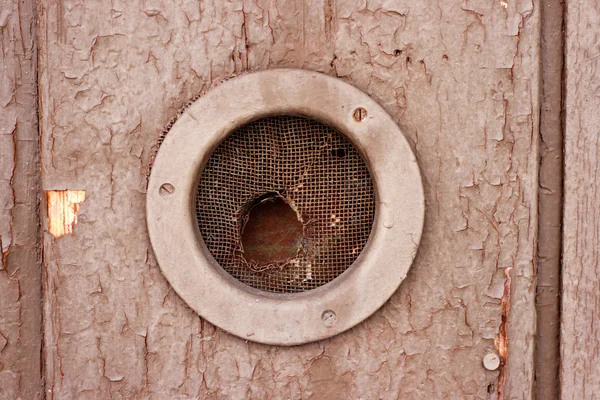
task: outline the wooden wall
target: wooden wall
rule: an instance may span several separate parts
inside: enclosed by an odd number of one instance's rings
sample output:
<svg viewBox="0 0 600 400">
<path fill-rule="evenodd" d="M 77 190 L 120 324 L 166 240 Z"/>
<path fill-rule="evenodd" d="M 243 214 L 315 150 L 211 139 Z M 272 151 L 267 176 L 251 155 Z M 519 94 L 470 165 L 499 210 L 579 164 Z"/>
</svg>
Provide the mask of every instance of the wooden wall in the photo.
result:
<svg viewBox="0 0 600 400">
<path fill-rule="evenodd" d="M 46 233 L 44 239 L 46 277 L 44 282 L 45 376 L 48 393 L 57 398 L 104 395 L 117 397 L 330 398 L 402 398 L 485 397 L 490 391 L 506 396 L 530 394 L 533 380 L 534 290 L 533 266 L 537 222 L 538 76 L 539 16 L 533 2 L 450 1 L 266 1 L 65 1 L 39 1 L 42 180 L 44 190 L 82 190 L 86 193 L 73 234 L 56 238 Z M 153 258 L 144 222 L 145 179 L 154 140 L 168 120 L 191 98 L 232 75 L 274 67 L 307 68 L 340 77 L 370 94 L 391 113 L 412 143 L 422 169 L 427 200 L 426 227 L 416 263 L 399 291 L 384 308 L 361 326 L 330 340 L 294 348 L 271 347 L 245 342 L 211 326 L 189 310 L 164 280 Z M 487 372 L 480 363 L 485 353 L 498 351 L 509 360 L 499 371 Z"/>
<path fill-rule="evenodd" d="M 0 89 L 0 106 L 17 110 L 24 122 L 14 125 L 15 118 L 0 114 L 1 182 L 6 188 L 24 187 L 19 201 L 0 193 L 0 219 L 12 220 L 20 206 L 27 235 L 19 238 L 29 250 L 21 261 L 1 265 L 0 290 L 0 330 L 7 339 L 16 330 L 39 340 L 39 263 L 37 237 L 37 180 L 41 174 L 41 213 L 43 256 L 43 362 L 46 397 L 51 398 L 447 398 L 532 398 L 535 319 L 535 269 L 537 228 L 540 72 L 540 5 L 530 0 L 502 1 L 275 0 L 144 0 L 39 0 L 37 4 L 39 64 L 39 148 L 35 112 L 35 33 L 31 2 L 4 0 L 13 12 L 0 11 L 4 63 L 11 63 L 22 54 L 21 69 L 29 65 L 25 89 Z M 416 262 L 398 292 L 375 316 L 348 332 L 326 341 L 292 348 L 271 347 L 243 341 L 209 325 L 188 308 L 167 284 L 154 260 L 145 227 L 145 186 L 152 148 L 161 130 L 186 102 L 231 76 L 274 67 L 306 68 L 336 76 L 362 89 L 383 105 L 403 129 L 417 156 L 424 180 L 427 205 L 426 226 Z M 0 335 L 0 391 L 27 398 L 41 395 L 40 369 L 30 375 L 17 375 L 40 362 L 40 340 L 34 341 L 23 359 L 24 340 L 3 347 Z M 76 217 L 65 220 L 65 235 L 56 235 L 48 230 L 56 217 L 46 202 L 46 192 L 53 198 L 77 198 Z M 489 352 L 499 352 L 505 361 L 498 371 L 485 371 L 480 360 Z M 30 316 L 26 321 L 10 323 L 14 303 Z M 15 233 L 0 224 L 0 238 L 17 244 Z M 23 101 L 10 101 L 15 90 L 22 90 Z M 10 145 L 21 136 L 23 151 Z M 5 66 L 0 77 L 15 75 Z M 8 254 L 16 258 L 19 247 L 13 246 Z"/>
<path fill-rule="evenodd" d="M 600 4 L 596 1 L 573 0 L 567 3 L 565 49 L 565 164 L 563 233 L 561 363 L 560 372 L 562 399 L 598 399 L 600 384 L 600 211 L 600 172 Z"/>
<path fill-rule="evenodd" d="M 29 0 L 1 0 L 0 5 L 0 261 L 0 399 L 38 399 L 43 397 L 41 346 L 41 250 L 39 246 L 39 146 L 37 113 L 36 40 L 35 1 Z"/>
</svg>

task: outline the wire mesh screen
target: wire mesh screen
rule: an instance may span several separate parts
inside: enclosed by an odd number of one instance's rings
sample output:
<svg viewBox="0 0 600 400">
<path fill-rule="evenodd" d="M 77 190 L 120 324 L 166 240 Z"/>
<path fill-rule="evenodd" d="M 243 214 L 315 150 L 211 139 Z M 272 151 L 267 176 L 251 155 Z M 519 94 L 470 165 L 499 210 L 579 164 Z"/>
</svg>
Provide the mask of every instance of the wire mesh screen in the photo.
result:
<svg viewBox="0 0 600 400">
<path fill-rule="evenodd" d="M 196 200 L 198 225 L 202 236 L 210 252 L 223 269 L 243 283 L 264 291 L 279 293 L 291 293 L 307 291 L 328 283 L 344 272 L 357 258 L 366 244 L 371 231 L 375 212 L 375 200 L 373 183 L 368 168 L 356 148 L 339 132 L 317 121 L 295 116 L 278 116 L 258 120 L 239 129 L 227 137 L 211 155 L 201 174 Z M 277 197 L 284 200 L 295 213 L 302 226 L 302 236 L 290 256 L 285 259 L 259 262 L 247 258 L 241 237 L 253 207 L 270 197 Z"/>
</svg>

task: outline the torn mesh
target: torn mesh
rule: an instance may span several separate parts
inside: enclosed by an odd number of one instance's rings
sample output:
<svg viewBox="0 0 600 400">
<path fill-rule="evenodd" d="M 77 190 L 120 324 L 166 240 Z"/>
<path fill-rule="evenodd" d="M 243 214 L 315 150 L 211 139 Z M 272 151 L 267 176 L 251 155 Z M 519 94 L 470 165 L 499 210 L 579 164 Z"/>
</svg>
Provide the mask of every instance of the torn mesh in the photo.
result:
<svg viewBox="0 0 600 400">
<path fill-rule="evenodd" d="M 295 116 L 278 116 L 261 119 L 242 127 L 227 137 L 211 155 L 201 174 L 196 199 L 197 220 L 201 234 L 210 252 L 223 269 L 243 283 L 264 291 L 279 293 L 291 293 L 307 291 L 328 283 L 347 270 L 360 254 L 367 242 L 372 228 L 375 211 L 375 199 L 372 179 L 366 164 L 357 150 L 346 137 L 334 129 L 314 120 Z M 304 233 L 296 256 L 284 261 L 265 265 L 245 261 L 241 239 L 243 220 L 251 206 L 266 195 L 274 193 L 282 197 L 299 215 Z"/>
</svg>

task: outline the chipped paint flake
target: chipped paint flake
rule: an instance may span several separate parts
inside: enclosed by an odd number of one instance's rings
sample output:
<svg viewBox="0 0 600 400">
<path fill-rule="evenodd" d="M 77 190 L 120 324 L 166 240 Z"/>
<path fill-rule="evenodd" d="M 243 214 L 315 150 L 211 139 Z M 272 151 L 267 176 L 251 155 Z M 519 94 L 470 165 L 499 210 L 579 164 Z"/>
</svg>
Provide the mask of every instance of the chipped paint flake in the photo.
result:
<svg viewBox="0 0 600 400">
<path fill-rule="evenodd" d="M 79 209 L 79 205 L 85 200 L 85 191 L 79 190 L 54 190 L 50 191 L 46 191 L 48 214 L 48 231 L 56 238 L 60 237 L 64 235 L 72 234 L 74 225 L 77 223 L 77 214 Z"/>
</svg>

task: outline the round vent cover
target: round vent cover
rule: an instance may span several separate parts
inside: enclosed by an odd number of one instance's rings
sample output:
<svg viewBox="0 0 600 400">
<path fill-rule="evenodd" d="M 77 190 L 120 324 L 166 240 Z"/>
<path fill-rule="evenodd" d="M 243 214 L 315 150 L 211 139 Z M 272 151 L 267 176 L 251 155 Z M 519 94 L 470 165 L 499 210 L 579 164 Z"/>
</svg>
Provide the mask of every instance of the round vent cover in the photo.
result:
<svg viewBox="0 0 600 400">
<path fill-rule="evenodd" d="M 191 104 L 174 124 L 162 142 L 152 168 L 147 192 L 147 222 L 153 248 L 162 271 L 178 294 L 200 315 L 219 327 L 245 339 L 271 344 L 292 345 L 326 338 L 356 325 L 377 310 L 397 289 L 411 265 L 419 243 L 424 219 L 424 200 L 420 174 L 414 155 L 399 128 L 385 111 L 364 93 L 340 80 L 315 72 L 286 69 L 247 74 L 225 82 Z"/>
</svg>

